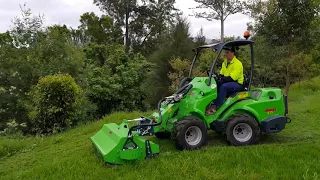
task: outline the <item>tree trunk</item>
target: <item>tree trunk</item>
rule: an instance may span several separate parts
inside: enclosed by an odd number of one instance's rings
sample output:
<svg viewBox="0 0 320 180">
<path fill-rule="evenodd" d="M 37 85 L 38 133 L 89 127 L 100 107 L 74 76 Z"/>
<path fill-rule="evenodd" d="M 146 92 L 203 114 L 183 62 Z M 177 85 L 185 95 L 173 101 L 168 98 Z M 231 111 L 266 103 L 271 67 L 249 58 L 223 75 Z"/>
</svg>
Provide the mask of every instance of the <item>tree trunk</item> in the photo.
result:
<svg viewBox="0 0 320 180">
<path fill-rule="evenodd" d="M 290 82 L 290 76 L 289 69 L 289 65 L 287 65 L 286 68 L 286 78 L 285 76 L 286 82 L 286 88 L 285 93 L 287 96 L 289 92 Z"/>
<path fill-rule="evenodd" d="M 128 43 L 129 39 L 128 30 L 129 24 L 128 26 L 129 12 L 129 5 L 127 5 L 126 10 L 125 25 L 125 30 L 126 28 L 125 33 L 125 52 L 128 52 L 129 48 L 129 41 Z"/>
<path fill-rule="evenodd" d="M 224 19 L 223 14 L 220 18 L 221 24 L 221 40 L 220 40 L 222 44 L 224 41 Z"/>
</svg>

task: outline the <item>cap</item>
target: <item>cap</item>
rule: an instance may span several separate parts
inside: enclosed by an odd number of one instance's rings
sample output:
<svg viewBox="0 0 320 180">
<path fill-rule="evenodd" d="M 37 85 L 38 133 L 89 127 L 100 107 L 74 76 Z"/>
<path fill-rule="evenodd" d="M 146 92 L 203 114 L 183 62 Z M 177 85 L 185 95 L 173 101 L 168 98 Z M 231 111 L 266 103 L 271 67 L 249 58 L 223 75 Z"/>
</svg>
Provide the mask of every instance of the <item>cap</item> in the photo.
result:
<svg viewBox="0 0 320 180">
<path fill-rule="evenodd" d="M 222 49 L 226 50 L 230 50 L 228 51 L 235 52 L 236 50 L 236 48 L 234 47 L 225 47 Z"/>
</svg>

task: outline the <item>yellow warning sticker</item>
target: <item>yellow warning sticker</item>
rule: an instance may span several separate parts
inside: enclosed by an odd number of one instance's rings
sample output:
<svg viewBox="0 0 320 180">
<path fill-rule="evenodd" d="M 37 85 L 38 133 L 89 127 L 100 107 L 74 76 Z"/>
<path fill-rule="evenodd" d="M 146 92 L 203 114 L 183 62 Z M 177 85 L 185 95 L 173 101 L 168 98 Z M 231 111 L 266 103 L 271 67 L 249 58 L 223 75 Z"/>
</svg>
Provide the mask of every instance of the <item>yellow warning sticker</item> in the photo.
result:
<svg viewBox="0 0 320 180">
<path fill-rule="evenodd" d="M 238 98 L 243 99 L 241 98 L 245 98 L 249 96 L 248 92 L 244 93 L 242 93 L 238 94 Z"/>
</svg>

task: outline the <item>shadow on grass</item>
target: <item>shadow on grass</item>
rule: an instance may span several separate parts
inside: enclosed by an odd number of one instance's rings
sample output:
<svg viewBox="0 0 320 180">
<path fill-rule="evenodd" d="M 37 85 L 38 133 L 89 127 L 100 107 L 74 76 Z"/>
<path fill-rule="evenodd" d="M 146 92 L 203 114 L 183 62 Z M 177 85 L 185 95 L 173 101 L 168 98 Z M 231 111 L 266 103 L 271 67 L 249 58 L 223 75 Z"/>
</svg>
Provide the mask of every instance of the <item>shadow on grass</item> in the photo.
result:
<svg viewBox="0 0 320 180">
<path fill-rule="evenodd" d="M 308 142 L 313 141 L 320 138 L 315 137 L 305 136 L 289 136 L 288 134 L 284 134 L 278 133 L 280 134 L 261 134 L 259 140 L 257 144 L 258 145 L 282 144 L 286 144 L 302 142 Z M 145 138 L 150 140 L 160 146 L 160 154 L 155 157 L 161 156 L 159 157 L 166 156 L 170 156 L 173 154 L 181 152 L 181 151 L 177 149 L 171 139 L 159 139 L 155 137 L 142 137 L 140 138 Z M 209 131 L 208 136 L 208 144 L 206 148 L 232 147 L 228 141 L 226 140 L 226 136 L 224 136 L 220 135 L 215 132 L 211 131 Z M 99 163 L 103 163 L 106 167 L 117 167 L 120 165 L 116 165 L 104 163 L 101 157 L 98 158 L 100 159 Z M 99 156 L 95 150 L 94 146 L 93 146 L 91 152 L 92 150 L 92 154 Z M 130 165 L 131 163 L 127 164 Z"/>
<path fill-rule="evenodd" d="M 226 142 L 226 138 L 212 131 L 209 131 L 208 136 L 208 147 L 218 147 L 227 146 L 229 145 L 227 141 Z M 155 137 L 150 137 L 152 138 L 147 138 L 149 139 L 160 146 L 160 152 L 178 151 L 180 151 L 181 150 L 177 150 L 174 144 L 171 140 L 172 139 L 159 139 Z"/>
<path fill-rule="evenodd" d="M 313 136 L 301 136 L 284 134 L 278 133 L 280 134 L 261 134 L 257 144 L 261 145 L 268 144 L 286 144 L 290 143 L 307 142 L 311 142 L 316 140 L 320 138 Z M 211 131 L 209 131 L 208 136 L 208 143 L 207 147 L 211 148 L 218 147 L 226 147 L 231 146 L 229 142 L 227 141 L 226 136 L 224 136 L 220 135 L 215 132 Z M 175 148 L 175 147 L 174 143 L 169 139 L 158 139 L 154 137 L 153 137 L 149 139 L 160 145 L 160 151 L 163 152 L 176 151 L 174 152 L 180 151 Z"/>
<path fill-rule="evenodd" d="M 266 144 L 282 144 L 289 143 L 304 142 L 308 142 L 313 141 L 320 138 L 318 138 L 314 136 L 289 136 L 288 134 L 284 134 L 278 133 L 280 134 L 261 134 L 259 140 L 257 144 L 261 145 Z M 220 135 L 215 132 L 211 131 L 209 131 L 208 136 L 208 147 L 222 147 L 231 146 L 229 142 L 227 141 L 225 136 Z M 175 147 L 174 143 L 169 139 L 158 139 L 154 137 L 153 137 L 149 139 L 160 145 L 160 151 L 162 152 L 175 151 L 180 151 L 175 148 Z"/>
<path fill-rule="evenodd" d="M 297 136 L 291 135 L 293 136 L 289 136 L 286 134 L 261 134 L 259 140 L 258 144 L 283 144 L 288 143 L 305 142 L 311 142 L 318 139 L 320 139 L 315 136 Z"/>
</svg>

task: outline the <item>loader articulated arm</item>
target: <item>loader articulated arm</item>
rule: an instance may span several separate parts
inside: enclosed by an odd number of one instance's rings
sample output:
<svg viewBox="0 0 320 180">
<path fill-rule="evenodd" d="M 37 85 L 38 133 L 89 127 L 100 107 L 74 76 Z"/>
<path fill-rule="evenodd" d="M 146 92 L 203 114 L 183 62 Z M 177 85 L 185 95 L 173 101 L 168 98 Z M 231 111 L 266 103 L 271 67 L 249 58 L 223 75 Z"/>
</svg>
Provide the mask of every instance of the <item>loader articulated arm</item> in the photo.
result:
<svg viewBox="0 0 320 180">
<path fill-rule="evenodd" d="M 128 138 L 132 137 L 132 131 L 138 131 L 140 136 L 141 135 L 152 134 L 153 133 L 148 131 L 152 130 L 152 127 L 161 125 L 162 123 L 161 107 L 161 103 L 165 100 L 167 99 L 165 98 L 161 99 L 158 104 L 158 109 L 159 117 L 160 121 L 157 123 L 151 123 L 154 121 L 145 117 L 142 117 L 133 121 L 140 121 L 141 122 L 137 125 L 133 126 L 129 129 L 128 135 Z M 145 134 L 144 133 L 142 134 L 142 132 L 150 132 Z M 127 120 L 129 122 L 134 120 Z"/>
<path fill-rule="evenodd" d="M 158 106 L 159 122 L 157 123 L 153 123 L 153 120 L 149 119 L 145 117 L 140 117 L 142 118 L 132 120 L 128 120 L 127 122 L 140 121 L 140 123 L 134 126 L 132 126 L 129 130 L 128 135 L 129 139 L 132 135 L 132 131 L 136 131 L 142 136 L 149 135 L 153 135 L 152 128 L 152 127 L 161 125 L 163 120 L 162 119 L 162 115 L 161 111 L 162 103 L 165 102 L 165 104 L 177 102 L 184 97 L 184 95 L 188 93 L 188 91 L 192 88 L 192 84 L 186 84 L 181 88 L 173 95 L 162 99 L 158 102 Z"/>
</svg>

